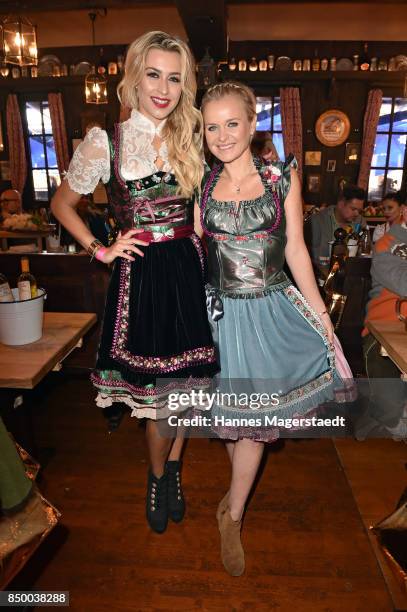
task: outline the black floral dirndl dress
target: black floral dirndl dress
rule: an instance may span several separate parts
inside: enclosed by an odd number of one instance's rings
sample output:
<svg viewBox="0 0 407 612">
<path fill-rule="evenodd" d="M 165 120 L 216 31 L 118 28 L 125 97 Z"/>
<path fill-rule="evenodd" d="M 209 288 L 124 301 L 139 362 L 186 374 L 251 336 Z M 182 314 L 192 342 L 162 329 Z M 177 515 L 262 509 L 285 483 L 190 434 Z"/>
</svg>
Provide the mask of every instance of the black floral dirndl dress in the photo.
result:
<svg viewBox="0 0 407 612">
<path fill-rule="evenodd" d="M 90 377 L 98 392 L 96 403 L 103 408 L 111 429 L 116 428 L 127 407 L 131 407 L 133 416 L 155 419 L 167 418 L 169 414 L 167 403 L 168 393 L 178 388 L 201 388 L 209 383 L 209 378 L 218 370 L 213 342 L 207 316 L 204 286 L 206 270 L 205 254 L 200 240 L 193 230 L 193 201 L 177 196 L 177 183 L 174 174 L 160 171 L 139 180 L 125 181 L 120 174 L 120 129 L 117 125 L 114 135 L 109 135 L 111 166 L 110 180 L 106 185 L 111 213 L 122 233 L 139 226 L 145 232 L 136 236 L 151 243 L 141 248 L 145 257 L 136 255 L 133 262 L 120 258 L 115 259 L 107 295 L 101 338 L 95 370 Z"/>
</svg>

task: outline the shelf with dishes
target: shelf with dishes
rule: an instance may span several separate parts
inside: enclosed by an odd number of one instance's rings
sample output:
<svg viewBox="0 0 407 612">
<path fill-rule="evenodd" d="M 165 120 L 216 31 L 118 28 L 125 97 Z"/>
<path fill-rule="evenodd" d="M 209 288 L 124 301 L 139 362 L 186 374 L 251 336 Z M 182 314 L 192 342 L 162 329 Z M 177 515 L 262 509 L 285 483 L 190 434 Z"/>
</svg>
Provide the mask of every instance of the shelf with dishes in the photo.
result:
<svg viewBox="0 0 407 612">
<path fill-rule="evenodd" d="M 328 81 L 334 79 L 340 81 L 363 81 L 377 83 L 390 84 L 394 83 L 398 84 L 403 83 L 407 75 L 407 70 L 387 71 L 347 71 L 343 70 L 331 71 L 297 71 L 289 70 L 249 71 L 230 70 L 226 67 L 222 67 L 220 71 L 220 76 L 221 80 L 238 80 L 246 82 L 249 84 L 260 84 L 296 82 Z"/>
</svg>

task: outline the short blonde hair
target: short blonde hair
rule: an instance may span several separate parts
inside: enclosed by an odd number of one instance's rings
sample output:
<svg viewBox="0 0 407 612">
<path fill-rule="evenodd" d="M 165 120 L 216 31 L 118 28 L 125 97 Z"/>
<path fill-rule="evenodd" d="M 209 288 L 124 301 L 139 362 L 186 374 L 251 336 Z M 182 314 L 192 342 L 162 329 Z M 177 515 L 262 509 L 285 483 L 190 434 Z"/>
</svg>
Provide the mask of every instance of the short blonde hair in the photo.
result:
<svg viewBox="0 0 407 612">
<path fill-rule="evenodd" d="M 162 135 L 167 144 L 169 160 L 177 180 L 180 194 L 185 197 L 190 197 L 199 186 L 203 175 L 203 164 L 201 155 L 202 145 L 202 118 L 200 112 L 194 107 L 196 92 L 195 63 L 190 50 L 186 43 L 178 38 L 161 31 L 150 31 L 141 36 L 130 45 L 126 56 L 124 76 L 118 86 L 117 91 L 120 102 L 126 107 L 137 109 L 138 105 L 137 86 L 143 77 L 146 64 L 146 58 L 149 51 L 153 49 L 179 53 L 181 60 L 181 96 L 178 104 L 169 116 L 163 129 Z"/>
<path fill-rule="evenodd" d="M 206 105 L 211 101 L 218 100 L 226 96 L 231 95 L 238 96 L 244 104 L 249 121 L 252 121 L 256 114 L 256 98 L 253 90 L 249 87 L 242 83 L 231 81 L 224 81 L 226 82 L 219 83 L 209 88 L 204 95 L 202 99 L 201 107 L 202 113 Z"/>
</svg>

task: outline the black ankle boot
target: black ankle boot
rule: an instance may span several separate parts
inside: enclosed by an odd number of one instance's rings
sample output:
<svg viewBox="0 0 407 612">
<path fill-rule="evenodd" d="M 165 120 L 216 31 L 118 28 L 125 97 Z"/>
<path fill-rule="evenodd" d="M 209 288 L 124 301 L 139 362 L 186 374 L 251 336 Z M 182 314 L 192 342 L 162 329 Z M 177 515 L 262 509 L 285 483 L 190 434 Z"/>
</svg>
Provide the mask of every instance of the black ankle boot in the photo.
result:
<svg viewBox="0 0 407 612">
<path fill-rule="evenodd" d="M 150 470 L 148 473 L 147 493 L 146 502 L 146 517 L 151 529 L 157 533 L 162 533 L 166 530 L 168 522 L 168 503 L 167 499 L 168 493 L 168 477 L 166 471 L 161 478 L 157 478 Z"/>
<path fill-rule="evenodd" d="M 181 461 L 167 461 L 166 466 L 166 471 L 168 478 L 168 515 L 171 520 L 177 523 L 182 521 L 185 513 L 185 502 L 181 486 Z"/>
</svg>

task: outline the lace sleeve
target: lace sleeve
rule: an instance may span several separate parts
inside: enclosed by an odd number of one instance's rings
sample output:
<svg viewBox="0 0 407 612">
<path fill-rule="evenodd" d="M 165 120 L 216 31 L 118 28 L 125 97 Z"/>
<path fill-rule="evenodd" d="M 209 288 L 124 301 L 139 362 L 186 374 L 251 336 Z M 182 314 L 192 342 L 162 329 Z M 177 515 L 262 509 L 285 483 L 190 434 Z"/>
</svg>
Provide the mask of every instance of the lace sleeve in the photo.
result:
<svg viewBox="0 0 407 612">
<path fill-rule="evenodd" d="M 93 193 L 99 181 L 108 182 L 110 175 L 110 159 L 107 132 L 95 126 L 89 131 L 84 140 L 80 143 L 75 152 L 70 163 L 66 178 L 71 189 L 76 192 L 82 194 L 86 194 Z"/>
</svg>

